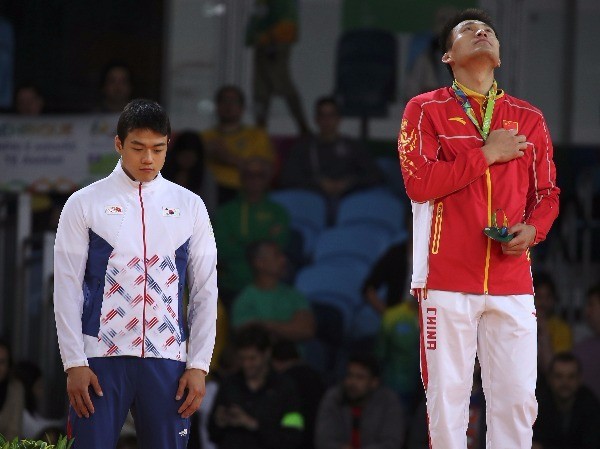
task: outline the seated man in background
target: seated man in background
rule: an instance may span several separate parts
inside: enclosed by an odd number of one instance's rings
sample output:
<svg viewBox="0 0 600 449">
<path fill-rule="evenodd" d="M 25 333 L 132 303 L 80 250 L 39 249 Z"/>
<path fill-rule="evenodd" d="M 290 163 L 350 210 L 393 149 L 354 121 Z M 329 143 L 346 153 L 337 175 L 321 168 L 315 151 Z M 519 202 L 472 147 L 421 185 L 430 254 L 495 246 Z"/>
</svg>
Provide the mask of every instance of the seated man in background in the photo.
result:
<svg viewBox="0 0 600 449">
<path fill-rule="evenodd" d="M 573 352 L 578 358 L 582 366 L 582 383 L 592 390 L 600 400 L 600 284 L 590 288 L 587 294 L 587 299 L 585 309 L 585 316 L 587 324 L 593 335 L 579 343 L 574 347 Z"/>
<path fill-rule="evenodd" d="M 209 434 L 219 449 L 268 449 L 277 448 L 294 449 L 299 448 L 303 437 L 304 419 L 301 413 L 296 390 L 293 381 L 274 372 L 270 365 L 271 353 L 271 344 L 268 332 L 259 326 L 254 325 L 240 329 L 235 338 L 235 346 L 241 371 L 225 379 L 220 386 L 214 404 L 209 423 Z"/>
<path fill-rule="evenodd" d="M 205 144 L 208 158 L 209 167 L 215 178 L 219 188 L 219 203 L 221 204 L 235 198 L 241 185 L 240 170 L 245 160 L 254 157 L 261 157 L 271 162 L 276 158 L 269 137 L 265 130 L 260 128 L 244 125 L 242 121 L 245 104 L 245 98 L 243 93 L 237 86 L 225 85 L 218 90 L 215 97 L 217 120 L 217 125 L 202 132 L 202 137 Z"/>
<path fill-rule="evenodd" d="M 285 274 L 288 260 L 276 242 L 261 240 L 251 244 L 248 249 L 248 260 L 254 272 L 254 281 L 244 288 L 233 304 L 231 319 L 232 327 L 237 328 L 243 325 L 252 322 L 260 324 L 274 336 L 279 338 L 283 338 L 296 342 L 309 339 L 314 336 L 315 328 L 314 316 L 306 299 L 299 291 L 285 284 L 281 281 Z"/>
<path fill-rule="evenodd" d="M 345 378 L 341 384 L 334 386 L 327 391 L 320 405 L 316 421 L 315 438 L 315 448 L 320 449 L 354 449 L 365 448 L 396 449 L 401 448 L 404 440 L 405 425 L 401 405 L 394 392 L 381 385 L 378 362 L 370 355 L 354 355 L 349 361 Z"/>
<path fill-rule="evenodd" d="M 290 231 L 288 214 L 282 206 L 269 200 L 267 194 L 272 174 L 272 165 L 267 159 L 255 157 L 247 160 L 241 166 L 241 179 L 242 185 L 239 197 L 224 204 L 217 209 L 215 224 L 215 236 L 219 250 L 218 254 L 219 272 L 219 289 L 220 297 L 228 309 L 233 298 L 247 285 L 253 280 L 252 271 L 246 256 L 248 245 L 253 242 L 266 239 L 274 241 L 283 249 L 287 245 Z"/>
<path fill-rule="evenodd" d="M 600 404 L 594 394 L 586 387 L 582 386 L 581 377 L 582 373 L 580 363 L 572 353 L 558 353 L 551 361 L 548 372 L 548 389 L 541 389 L 537 394 L 539 403 L 538 416 L 533 427 L 533 444 L 532 449 L 563 449 L 567 448 L 592 449 L 600 447 Z"/>
<path fill-rule="evenodd" d="M 323 194 L 330 201 L 330 205 L 335 208 L 336 201 L 345 194 L 356 189 L 372 186 L 382 181 L 381 173 L 366 149 L 340 133 L 341 118 L 338 104 L 333 97 L 323 97 L 317 100 L 315 108 L 315 119 L 318 126 L 318 134 L 302 140 L 293 148 L 285 165 L 281 177 L 282 187 L 315 189 Z"/>
</svg>

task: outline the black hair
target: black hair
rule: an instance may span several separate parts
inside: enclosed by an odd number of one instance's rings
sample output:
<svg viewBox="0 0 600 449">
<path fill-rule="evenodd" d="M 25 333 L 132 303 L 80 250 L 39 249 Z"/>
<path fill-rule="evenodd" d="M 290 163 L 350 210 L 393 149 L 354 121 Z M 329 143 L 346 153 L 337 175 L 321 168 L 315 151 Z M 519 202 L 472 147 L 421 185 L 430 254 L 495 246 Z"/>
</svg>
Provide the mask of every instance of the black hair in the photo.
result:
<svg viewBox="0 0 600 449">
<path fill-rule="evenodd" d="M 44 96 L 42 91 L 39 86 L 33 82 L 29 81 L 24 81 L 26 82 L 19 83 L 15 90 L 14 89 L 15 95 L 15 96 L 22 90 L 28 89 L 33 90 L 36 94 L 37 95 L 43 98 Z"/>
<path fill-rule="evenodd" d="M 196 154 L 197 158 L 195 165 L 188 170 L 193 174 L 193 180 L 187 185 L 182 186 L 198 194 L 200 193 L 200 189 L 202 184 L 205 170 L 205 150 L 203 142 L 198 132 L 190 130 L 184 130 L 176 136 L 170 149 L 167 151 L 165 163 L 161 172 L 162 176 L 167 179 L 174 182 L 179 169 L 177 157 L 180 153 L 190 149 Z"/>
<path fill-rule="evenodd" d="M 262 250 L 266 247 L 273 245 L 279 247 L 278 243 L 272 240 L 265 239 L 259 240 L 252 242 L 247 246 L 246 253 L 246 258 L 250 266 L 253 267 L 256 260 L 259 256 Z"/>
<path fill-rule="evenodd" d="M 265 352 L 271 348 L 271 342 L 270 335 L 264 327 L 260 325 L 251 324 L 251 325 L 241 327 L 234 337 L 234 345 L 237 350 L 252 348 L 254 348 L 261 352 Z"/>
<path fill-rule="evenodd" d="M 456 14 L 446 22 L 439 36 L 439 46 L 442 52 L 445 53 L 452 47 L 450 40 L 454 28 L 463 21 L 472 20 L 480 21 L 488 25 L 493 31 L 497 38 L 498 34 L 494 23 L 488 13 L 483 10 L 475 8 L 468 8 Z M 452 68 L 447 63 L 447 68 L 452 76 L 453 76 Z"/>
<path fill-rule="evenodd" d="M 238 97 L 241 106 L 245 106 L 245 96 L 242 90 L 238 86 L 229 84 L 230 85 L 224 85 L 220 87 L 217 91 L 215 95 L 215 103 L 219 103 L 223 98 L 226 93 L 230 92 L 234 92 Z"/>
<path fill-rule="evenodd" d="M 284 362 L 297 360 L 301 358 L 297 347 L 295 343 L 289 340 L 285 339 L 280 339 L 273 344 L 272 355 L 272 359 L 275 360 Z"/>
<path fill-rule="evenodd" d="M 367 369 L 373 377 L 379 378 L 381 373 L 380 365 L 376 357 L 371 354 L 365 353 L 358 353 L 350 356 L 348 361 L 348 365 L 352 364 L 356 364 L 361 366 Z"/>
<path fill-rule="evenodd" d="M 117 135 L 123 144 L 129 132 L 138 129 L 146 129 L 170 137 L 171 133 L 170 121 L 166 112 L 159 104 L 153 101 L 145 99 L 135 99 L 128 103 L 123 110 L 119 118 L 117 126 Z"/>
<path fill-rule="evenodd" d="M 543 285 L 547 286 L 550 289 L 551 293 L 555 300 L 557 300 L 557 291 L 556 286 L 553 279 L 548 273 L 543 272 L 539 272 L 533 275 L 533 281 L 534 291 L 538 288 Z"/>
<path fill-rule="evenodd" d="M 332 105 L 336 110 L 339 114 L 340 108 L 340 106 L 337 100 L 334 96 L 328 96 L 330 95 L 326 96 L 322 96 L 318 98 L 315 102 L 315 115 L 318 115 L 318 113 L 321 107 L 325 105 Z"/>
<path fill-rule="evenodd" d="M 573 363 L 576 365 L 578 374 L 581 374 L 582 370 L 581 362 L 573 353 L 569 352 L 560 352 L 553 356 L 550 362 L 549 367 L 549 372 L 553 372 L 552 371 L 554 367 L 557 363 Z"/>
</svg>

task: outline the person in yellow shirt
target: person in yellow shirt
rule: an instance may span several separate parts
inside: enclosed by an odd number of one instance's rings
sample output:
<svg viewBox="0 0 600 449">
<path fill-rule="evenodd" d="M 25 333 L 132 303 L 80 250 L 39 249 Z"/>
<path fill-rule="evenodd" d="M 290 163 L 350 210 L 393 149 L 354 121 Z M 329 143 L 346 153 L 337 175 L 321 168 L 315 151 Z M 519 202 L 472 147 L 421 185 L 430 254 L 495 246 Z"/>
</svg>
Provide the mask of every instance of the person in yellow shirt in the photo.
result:
<svg viewBox="0 0 600 449">
<path fill-rule="evenodd" d="M 217 117 L 218 122 L 215 126 L 202 132 L 202 138 L 206 145 L 209 168 L 217 182 L 219 193 L 218 197 L 219 205 L 236 197 L 240 186 L 240 167 L 242 163 L 250 158 L 259 157 L 272 161 L 276 158 L 268 135 L 263 129 L 242 124 L 245 102 L 244 93 L 235 85 L 225 85 L 217 91 L 215 98 Z"/>
<path fill-rule="evenodd" d="M 555 311 L 557 299 L 556 287 L 551 277 L 545 273 L 536 273 L 534 276 L 534 299 L 536 311 L 538 327 L 538 367 L 540 374 L 545 375 L 549 367 L 551 361 L 555 354 L 571 351 L 573 344 L 572 332 L 570 327 L 567 322 L 560 317 Z"/>
</svg>

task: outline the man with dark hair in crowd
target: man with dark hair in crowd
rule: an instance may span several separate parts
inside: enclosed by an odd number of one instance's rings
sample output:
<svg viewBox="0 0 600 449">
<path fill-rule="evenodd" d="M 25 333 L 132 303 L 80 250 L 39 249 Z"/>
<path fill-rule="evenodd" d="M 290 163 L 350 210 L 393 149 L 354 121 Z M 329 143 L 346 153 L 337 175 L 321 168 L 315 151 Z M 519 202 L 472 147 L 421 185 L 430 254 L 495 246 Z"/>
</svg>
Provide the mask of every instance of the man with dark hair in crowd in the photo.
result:
<svg viewBox="0 0 600 449">
<path fill-rule="evenodd" d="M 269 137 L 264 129 L 243 124 L 243 116 L 246 103 L 244 94 L 240 88 L 234 85 L 224 85 L 216 92 L 215 100 L 217 119 L 216 125 L 202 132 L 202 138 L 206 146 L 208 164 L 219 187 L 218 197 L 219 205 L 235 198 L 242 184 L 241 175 L 241 168 L 249 158 L 261 158 L 273 163 L 275 159 L 275 154 Z"/>
<path fill-rule="evenodd" d="M 101 76 L 101 100 L 94 112 L 109 113 L 120 113 L 132 98 L 133 84 L 131 69 L 126 63 L 118 61 L 113 61 L 106 65 L 103 70 Z"/>
<path fill-rule="evenodd" d="M 400 163 L 407 194 L 412 201 L 413 217 L 413 276 L 411 286 L 421 308 L 421 357 L 422 377 L 426 391 L 432 449 L 465 449 L 467 420 L 464 412 L 468 406 L 475 355 L 479 357 L 487 406 L 487 444 L 494 448 L 531 449 L 532 426 L 536 418 L 537 332 L 529 248 L 544 240 L 558 214 L 560 190 L 557 186 L 552 144 L 543 114 L 532 105 L 499 89 L 494 75 L 500 64 L 500 44 L 491 18 L 480 9 L 466 9 L 447 22 L 440 36 L 443 61 L 456 79 L 452 85 L 416 96 L 406 104 L 398 138 Z"/>
<path fill-rule="evenodd" d="M 284 338 L 297 342 L 307 340 L 314 336 L 315 328 L 314 317 L 307 300 L 298 290 L 282 282 L 286 273 L 287 259 L 279 245 L 275 241 L 261 240 L 249 245 L 247 253 L 249 262 L 254 273 L 254 279 L 252 283 L 245 287 L 235 300 L 232 307 L 231 324 L 235 329 L 251 322 L 259 323 L 276 338 Z"/>
<path fill-rule="evenodd" d="M 272 353 L 272 364 L 275 370 L 281 374 L 284 374 L 294 380 L 298 393 L 300 404 L 300 410 L 305 419 L 305 431 L 302 445 L 302 449 L 310 449 L 314 448 L 314 435 L 316 418 L 320 402 L 324 392 L 325 387 L 322 379 L 318 372 L 302 360 L 297 345 L 293 342 L 288 340 L 280 339 L 274 345 Z"/>
<path fill-rule="evenodd" d="M 315 445 L 317 449 L 358 449 L 362 448 L 383 449 L 399 449 L 404 442 L 405 425 L 404 418 L 399 400 L 393 391 L 381 385 L 380 378 L 380 369 L 377 361 L 372 355 L 354 355 L 349 360 L 345 377 L 342 383 L 329 389 L 326 393 L 320 405 L 317 417 L 315 433 Z"/>
<path fill-rule="evenodd" d="M 581 365 L 573 354 L 564 352 L 555 355 L 550 363 L 547 379 L 549 388 L 538 391 L 539 406 L 537 419 L 533 427 L 533 449 L 597 449 L 600 445 L 600 403 L 593 393 L 586 387 L 582 385 L 582 377 Z"/>
<path fill-rule="evenodd" d="M 314 189 L 322 193 L 331 203 L 331 207 L 335 207 L 335 203 L 345 194 L 354 190 L 375 185 L 382 180 L 381 173 L 367 150 L 356 142 L 340 134 L 341 117 L 338 102 L 332 97 L 326 96 L 318 99 L 315 106 L 315 119 L 318 126 L 318 134 L 301 140 L 291 151 L 281 176 L 281 184 L 285 187 Z"/>
<path fill-rule="evenodd" d="M 209 430 L 211 438 L 220 449 L 294 449 L 299 448 L 303 438 L 304 418 L 301 413 L 296 390 L 292 380 L 277 374 L 271 367 L 271 343 L 269 333 L 258 325 L 249 325 L 238 332 L 235 337 L 235 346 L 242 371 L 224 380 L 219 389 L 210 419 Z"/>
</svg>

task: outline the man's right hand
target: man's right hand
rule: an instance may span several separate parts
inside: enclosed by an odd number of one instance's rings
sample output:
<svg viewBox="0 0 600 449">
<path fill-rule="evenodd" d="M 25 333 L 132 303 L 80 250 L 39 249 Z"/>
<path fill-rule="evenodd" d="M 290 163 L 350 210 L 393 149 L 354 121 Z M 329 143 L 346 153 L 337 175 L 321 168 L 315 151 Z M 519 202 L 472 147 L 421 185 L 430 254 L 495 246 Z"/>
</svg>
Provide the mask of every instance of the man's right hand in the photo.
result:
<svg viewBox="0 0 600 449">
<path fill-rule="evenodd" d="M 489 165 L 497 163 L 504 163 L 523 156 L 527 147 L 526 136 L 522 135 L 518 135 L 516 130 L 497 129 L 490 132 L 484 146 L 481 148 Z"/>
<path fill-rule="evenodd" d="M 69 401 L 79 418 L 83 416 L 87 418 L 95 411 L 92 401 L 90 397 L 89 389 L 90 385 L 98 396 L 104 396 L 97 377 L 89 367 L 85 366 L 71 367 L 67 371 L 67 390 Z"/>
</svg>

